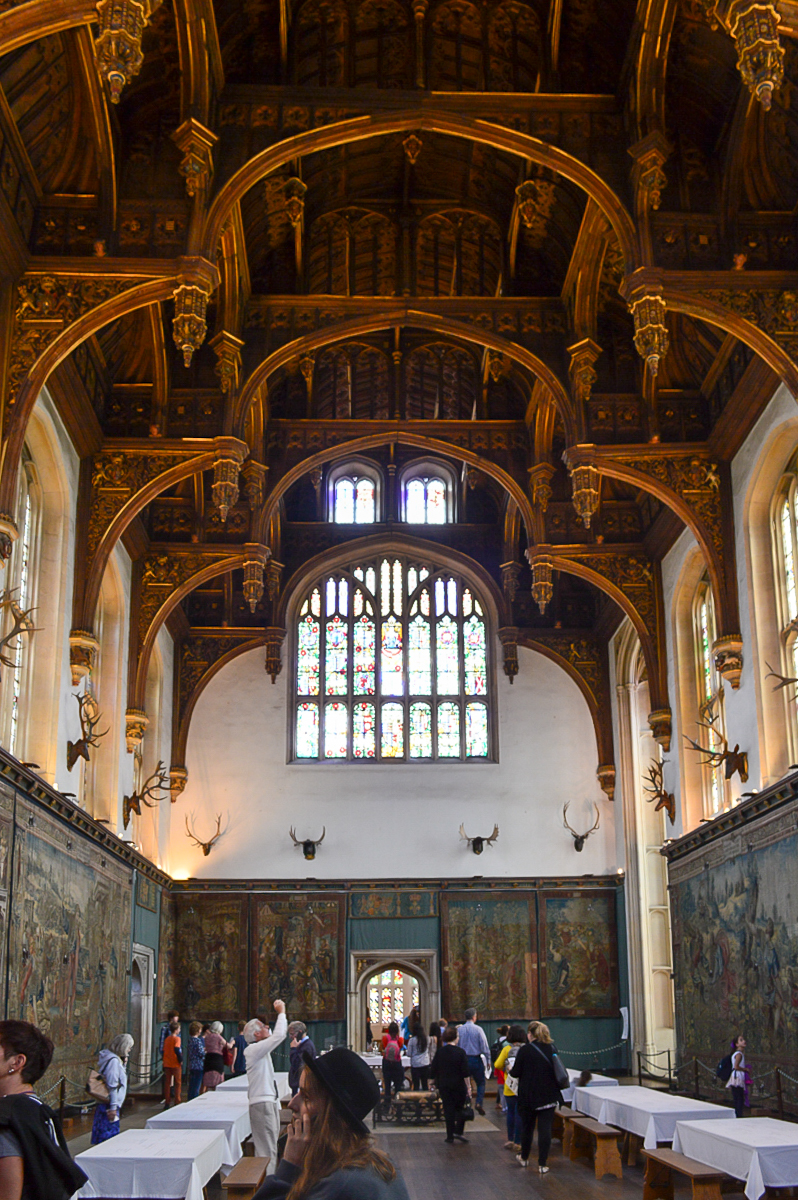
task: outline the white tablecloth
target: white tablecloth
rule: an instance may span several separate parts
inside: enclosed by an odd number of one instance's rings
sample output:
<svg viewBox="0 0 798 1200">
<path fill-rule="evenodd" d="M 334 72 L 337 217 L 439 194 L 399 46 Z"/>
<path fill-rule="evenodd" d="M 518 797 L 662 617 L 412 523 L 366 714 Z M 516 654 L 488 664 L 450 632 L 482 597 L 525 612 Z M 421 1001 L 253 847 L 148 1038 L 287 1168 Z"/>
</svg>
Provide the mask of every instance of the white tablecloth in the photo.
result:
<svg viewBox="0 0 798 1200">
<path fill-rule="evenodd" d="M 372 1068 L 380 1067 L 381 1068 L 383 1060 L 382 1056 L 378 1054 L 364 1054 L 359 1055 Z M 410 1068 L 410 1058 L 404 1055 L 403 1054 L 401 1062 L 404 1068 Z"/>
<path fill-rule="evenodd" d="M 219 1085 L 213 1094 L 237 1092 L 247 1092 L 247 1074 L 232 1076 Z M 274 1072 L 280 1101 L 290 1099 L 290 1089 L 288 1085 L 288 1072 Z"/>
<path fill-rule="evenodd" d="M 573 1101 L 574 1092 L 576 1083 L 582 1072 L 574 1069 L 568 1068 L 568 1073 L 571 1081 L 570 1086 L 561 1092 L 564 1104 Z M 617 1087 L 619 1083 L 617 1079 L 599 1074 L 594 1074 L 587 1087 L 591 1088 L 604 1087 Z"/>
<path fill-rule="evenodd" d="M 681 1120 L 726 1120 L 730 1110 L 721 1106 L 673 1095 L 653 1089 L 636 1086 L 575 1089 L 573 1104 L 577 1110 L 603 1123 L 615 1126 L 643 1137 L 645 1149 L 653 1149 L 661 1142 L 672 1142 L 676 1123 Z"/>
<path fill-rule="evenodd" d="M 690 1120 L 677 1122 L 673 1143 L 673 1149 L 746 1182 L 745 1193 L 749 1200 L 758 1200 L 767 1187 L 798 1186 L 798 1125 L 769 1118 L 728 1119 L 727 1109 L 727 1120 L 708 1123 Z"/>
<path fill-rule="evenodd" d="M 203 1200 L 203 1188 L 221 1167 L 225 1150 L 225 1138 L 221 1131 L 208 1130 L 186 1131 L 176 1138 L 170 1129 L 130 1129 L 77 1155 L 75 1160 L 88 1177 L 88 1181 L 76 1195 L 83 1200 L 98 1197 L 154 1198 Z"/>
<path fill-rule="evenodd" d="M 209 1093 L 188 1103 L 178 1105 L 148 1119 L 145 1128 L 149 1130 L 201 1130 L 208 1134 L 215 1129 L 223 1132 L 225 1140 L 222 1164 L 226 1174 L 242 1157 L 241 1143 L 251 1134 L 249 1107 L 246 1095 L 231 1093 L 218 1099 L 214 1093 Z"/>
</svg>

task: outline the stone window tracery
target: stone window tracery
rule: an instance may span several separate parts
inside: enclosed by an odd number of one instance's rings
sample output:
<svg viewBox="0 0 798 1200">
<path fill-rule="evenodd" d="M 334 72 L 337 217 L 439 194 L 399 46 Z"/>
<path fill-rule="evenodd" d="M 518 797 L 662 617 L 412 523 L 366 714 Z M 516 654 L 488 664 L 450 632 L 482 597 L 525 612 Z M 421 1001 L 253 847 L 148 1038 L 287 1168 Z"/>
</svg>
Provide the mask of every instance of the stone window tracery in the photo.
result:
<svg viewBox="0 0 798 1200">
<path fill-rule="evenodd" d="M 399 556 L 380 556 L 325 575 L 309 588 L 299 605 L 295 628 L 295 710 L 292 757 L 297 761 L 380 761 L 384 762 L 489 761 L 491 757 L 488 627 L 484 605 L 470 583 L 459 575 Z"/>
<path fill-rule="evenodd" d="M 687 734 L 697 742 L 711 750 L 722 750 L 725 726 L 724 690 L 713 660 L 712 646 L 717 637 L 713 597 L 708 579 L 704 576 L 697 589 L 694 604 L 694 629 L 697 690 L 697 720 L 696 731 Z M 714 768 L 705 764 L 702 768 L 705 813 L 711 816 L 721 811 L 728 802 L 728 785 L 722 767 Z"/>
<path fill-rule="evenodd" d="M 783 477 L 773 508 L 772 523 L 774 564 L 777 587 L 777 606 L 781 651 L 781 662 L 777 670 L 786 677 L 798 676 L 798 561 L 798 476 L 791 471 Z M 785 701 L 788 711 L 788 726 L 792 741 L 792 762 L 798 747 L 798 687 L 784 688 Z"/>
</svg>

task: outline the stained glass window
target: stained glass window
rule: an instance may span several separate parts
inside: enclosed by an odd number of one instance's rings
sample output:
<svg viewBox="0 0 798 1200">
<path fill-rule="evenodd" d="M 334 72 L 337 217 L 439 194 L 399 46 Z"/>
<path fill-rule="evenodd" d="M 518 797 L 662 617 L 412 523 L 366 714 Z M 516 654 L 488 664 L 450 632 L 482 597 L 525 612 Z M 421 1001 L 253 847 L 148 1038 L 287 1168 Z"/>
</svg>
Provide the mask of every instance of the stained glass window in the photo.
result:
<svg viewBox="0 0 798 1200">
<path fill-rule="evenodd" d="M 299 605 L 296 620 L 296 697 L 293 757 L 298 760 L 394 761 L 489 760 L 491 756 L 490 715 L 488 697 L 489 648 L 484 607 L 471 586 L 453 573 L 399 555 L 360 563 L 328 574 L 311 588 Z"/>
<path fill-rule="evenodd" d="M 407 522 L 413 524 L 445 524 L 450 519 L 449 514 L 452 507 L 449 494 L 450 486 L 442 477 L 421 475 L 410 478 L 404 485 L 404 515 Z"/>
<path fill-rule="evenodd" d="M 712 645 L 715 639 L 715 626 L 712 596 L 708 583 L 704 581 L 699 585 L 695 611 L 696 642 L 698 670 L 698 707 L 697 718 L 703 725 L 696 725 L 697 733 L 689 735 L 710 749 L 721 749 L 724 735 L 724 721 L 723 688 L 715 670 L 712 653 Z M 726 789 L 721 769 L 704 764 L 702 768 L 704 775 L 705 807 L 710 814 L 719 813 L 726 799 Z"/>
<path fill-rule="evenodd" d="M 796 471 L 797 462 L 793 462 L 790 473 L 784 476 L 774 513 L 774 547 L 779 600 L 779 618 L 781 650 L 781 663 L 778 672 L 790 678 L 798 675 L 798 478 Z M 798 759 L 798 689 L 793 687 L 782 690 L 782 697 L 787 709 L 789 735 L 791 739 L 791 761 Z"/>
<path fill-rule="evenodd" d="M 336 479 L 332 485 L 330 506 L 332 511 L 332 519 L 335 523 L 348 524 L 373 524 L 377 519 L 377 491 L 374 479 L 367 476 L 361 476 L 356 473 Z"/>
<path fill-rule="evenodd" d="M 368 985 L 368 999 L 369 1021 L 387 1026 L 393 1021 L 400 1023 L 412 1007 L 419 1005 L 419 985 L 415 978 L 398 970 L 386 970 L 370 979 Z"/>
</svg>

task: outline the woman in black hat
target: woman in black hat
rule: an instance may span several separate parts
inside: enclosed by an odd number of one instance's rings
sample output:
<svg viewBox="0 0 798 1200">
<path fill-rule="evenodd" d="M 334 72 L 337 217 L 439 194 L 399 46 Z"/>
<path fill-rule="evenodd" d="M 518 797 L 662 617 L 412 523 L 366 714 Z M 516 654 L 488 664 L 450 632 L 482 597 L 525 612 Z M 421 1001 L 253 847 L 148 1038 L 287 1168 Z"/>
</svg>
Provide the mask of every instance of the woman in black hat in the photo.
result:
<svg viewBox="0 0 798 1200">
<path fill-rule="evenodd" d="M 337 1048 L 315 1059 L 305 1055 L 299 1090 L 288 1104 L 294 1115 L 288 1131 L 284 1155 L 274 1175 L 270 1176 L 255 1195 L 254 1200 L 393 1200 L 409 1200 L 406 1186 L 387 1156 L 370 1144 L 370 1131 L 364 1120 L 380 1100 L 380 1088 L 371 1070 L 359 1056 L 347 1048 Z"/>
</svg>

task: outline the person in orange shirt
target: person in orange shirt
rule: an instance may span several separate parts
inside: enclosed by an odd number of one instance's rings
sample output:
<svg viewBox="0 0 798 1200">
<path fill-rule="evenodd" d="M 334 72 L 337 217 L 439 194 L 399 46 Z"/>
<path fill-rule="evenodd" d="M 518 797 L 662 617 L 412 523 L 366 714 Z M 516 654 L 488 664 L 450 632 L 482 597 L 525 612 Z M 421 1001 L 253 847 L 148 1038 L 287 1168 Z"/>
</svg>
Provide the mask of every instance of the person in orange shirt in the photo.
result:
<svg viewBox="0 0 798 1200">
<path fill-rule="evenodd" d="M 174 1085 L 174 1101 L 176 1105 L 180 1103 L 182 1098 L 182 1052 L 179 1020 L 175 1019 L 170 1023 L 170 1034 L 165 1038 L 163 1052 L 164 1088 L 164 1101 L 167 1108 L 170 1104 L 173 1083 Z"/>
</svg>

